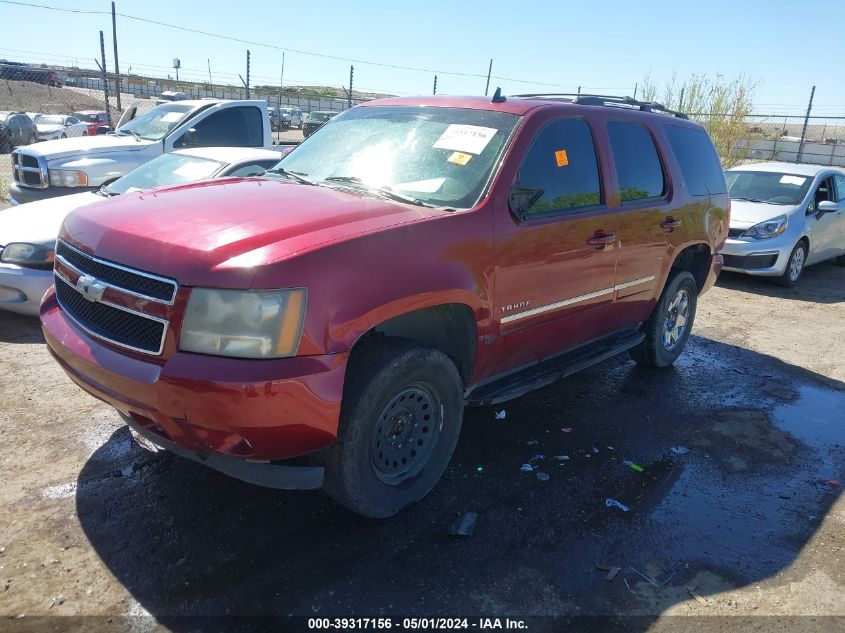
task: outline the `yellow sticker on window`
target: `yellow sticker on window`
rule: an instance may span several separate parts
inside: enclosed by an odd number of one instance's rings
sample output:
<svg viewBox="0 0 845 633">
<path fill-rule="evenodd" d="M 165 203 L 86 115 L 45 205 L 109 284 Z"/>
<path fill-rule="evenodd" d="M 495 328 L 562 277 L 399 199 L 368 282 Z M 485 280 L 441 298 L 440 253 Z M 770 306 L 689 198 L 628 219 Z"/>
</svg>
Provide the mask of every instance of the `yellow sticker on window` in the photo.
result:
<svg viewBox="0 0 845 633">
<path fill-rule="evenodd" d="M 559 150 L 555 152 L 556 163 L 558 167 L 567 166 L 568 164 L 568 158 L 566 150 Z"/>
<path fill-rule="evenodd" d="M 454 152 L 447 158 L 448 162 L 454 163 L 462 166 L 467 164 L 471 159 L 472 155 L 460 152 Z"/>
</svg>

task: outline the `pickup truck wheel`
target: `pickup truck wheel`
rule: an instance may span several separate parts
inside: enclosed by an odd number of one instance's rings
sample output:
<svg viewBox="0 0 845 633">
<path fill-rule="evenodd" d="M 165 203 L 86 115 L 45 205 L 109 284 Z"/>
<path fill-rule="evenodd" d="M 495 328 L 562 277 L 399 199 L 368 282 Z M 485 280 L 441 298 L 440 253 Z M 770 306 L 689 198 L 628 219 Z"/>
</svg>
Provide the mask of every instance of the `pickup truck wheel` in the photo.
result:
<svg viewBox="0 0 845 633">
<path fill-rule="evenodd" d="M 698 289 L 693 275 L 687 271 L 679 271 L 670 278 L 655 308 L 643 327 L 646 339 L 630 351 L 631 358 L 640 364 L 655 367 L 666 367 L 672 364 L 682 352 L 690 335 L 696 313 Z"/>
<path fill-rule="evenodd" d="M 389 517 L 424 497 L 438 481 L 450 460 L 460 432 L 464 406 L 462 384 L 454 363 L 442 352 L 402 339 L 387 339 L 370 344 L 353 355 L 348 368 L 337 441 L 324 454 L 326 470 L 324 488 L 335 501 L 364 516 L 375 518 Z"/>
</svg>

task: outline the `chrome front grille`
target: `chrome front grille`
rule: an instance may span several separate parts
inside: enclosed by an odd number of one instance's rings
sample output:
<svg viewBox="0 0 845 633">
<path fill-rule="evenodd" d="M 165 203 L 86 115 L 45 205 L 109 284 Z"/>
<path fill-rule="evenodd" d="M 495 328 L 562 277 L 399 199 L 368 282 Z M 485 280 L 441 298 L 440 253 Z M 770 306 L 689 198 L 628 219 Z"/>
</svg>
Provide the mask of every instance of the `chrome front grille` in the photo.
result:
<svg viewBox="0 0 845 633">
<path fill-rule="evenodd" d="M 153 355 L 160 355 L 163 351 L 169 322 L 168 318 L 178 286 L 175 281 L 91 256 L 59 240 L 57 244 L 55 263 L 56 298 L 64 313 L 91 335 L 122 347 Z"/>
<path fill-rule="evenodd" d="M 13 177 L 14 181 L 18 184 L 26 187 L 44 189 L 48 187 L 49 183 L 48 171 L 46 161 L 43 157 L 31 155 L 24 150 L 16 149 L 11 154 Z"/>
<path fill-rule="evenodd" d="M 131 269 L 112 262 L 101 260 L 72 247 L 59 239 L 56 249 L 56 258 L 61 258 L 80 272 L 90 275 L 100 280 L 136 296 L 161 302 L 172 304 L 176 293 L 177 285 L 175 281 L 147 273 Z"/>
</svg>

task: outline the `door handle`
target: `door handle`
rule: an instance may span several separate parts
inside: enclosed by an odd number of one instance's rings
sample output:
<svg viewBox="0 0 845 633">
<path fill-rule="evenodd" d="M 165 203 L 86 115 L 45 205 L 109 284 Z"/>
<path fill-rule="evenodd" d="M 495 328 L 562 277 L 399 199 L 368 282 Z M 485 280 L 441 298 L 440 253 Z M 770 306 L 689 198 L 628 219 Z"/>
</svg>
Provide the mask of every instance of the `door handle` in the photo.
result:
<svg viewBox="0 0 845 633">
<path fill-rule="evenodd" d="M 602 250 L 605 246 L 613 243 L 616 241 L 617 237 L 615 233 L 606 233 L 602 231 L 597 231 L 593 237 L 587 239 L 587 244 L 597 250 Z"/>
<path fill-rule="evenodd" d="M 661 228 L 668 232 L 672 232 L 672 230 L 681 226 L 682 224 L 682 220 L 676 219 L 669 215 L 661 224 Z"/>
</svg>

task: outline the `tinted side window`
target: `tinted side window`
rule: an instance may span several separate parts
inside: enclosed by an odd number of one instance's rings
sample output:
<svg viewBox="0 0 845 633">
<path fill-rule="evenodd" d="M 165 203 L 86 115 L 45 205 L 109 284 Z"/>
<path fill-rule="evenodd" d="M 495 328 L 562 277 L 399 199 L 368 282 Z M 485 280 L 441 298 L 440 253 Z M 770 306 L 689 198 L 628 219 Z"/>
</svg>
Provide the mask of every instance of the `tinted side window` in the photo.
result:
<svg viewBox="0 0 845 633">
<path fill-rule="evenodd" d="M 663 169 L 652 137 L 647 128 L 640 124 L 632 122 L 610 121 L 607 125 L 619 186 L 621 201 L 626 202 L 662 197 L 666 192 Z"/>
<path fill-rule="evenodd" d="M 703 130 L 670 125 L 666 125 L 665 130 L 673 151 L 679 163 L 690 194 L 697 195 L 721 194 L 726 192 L 726 186 L 721 163 L 707 134 Z"/>
<path fill-rule="evenodd" d="M 237 107 L 221 110 L 211 115 L 194 126 L 196 133 L 195 137 L 197 146 L 210 147 L 214 146 L 227 147 L 259 147 L 263 145 L 263 136 L 261 110 L 254 107 Z"/>
<path fill-rule="evenodd" d="M 518 182 L 521 187 L 535 190 L 535 201 L 527 207 L 527 217 L 565 212 L 601 204 L 600 180 L 592 134 L 587 123 L 579 119 L 561 119 L 548 124 L 537 135 L 523 161 L 518 174 Z"/>
</svg>

